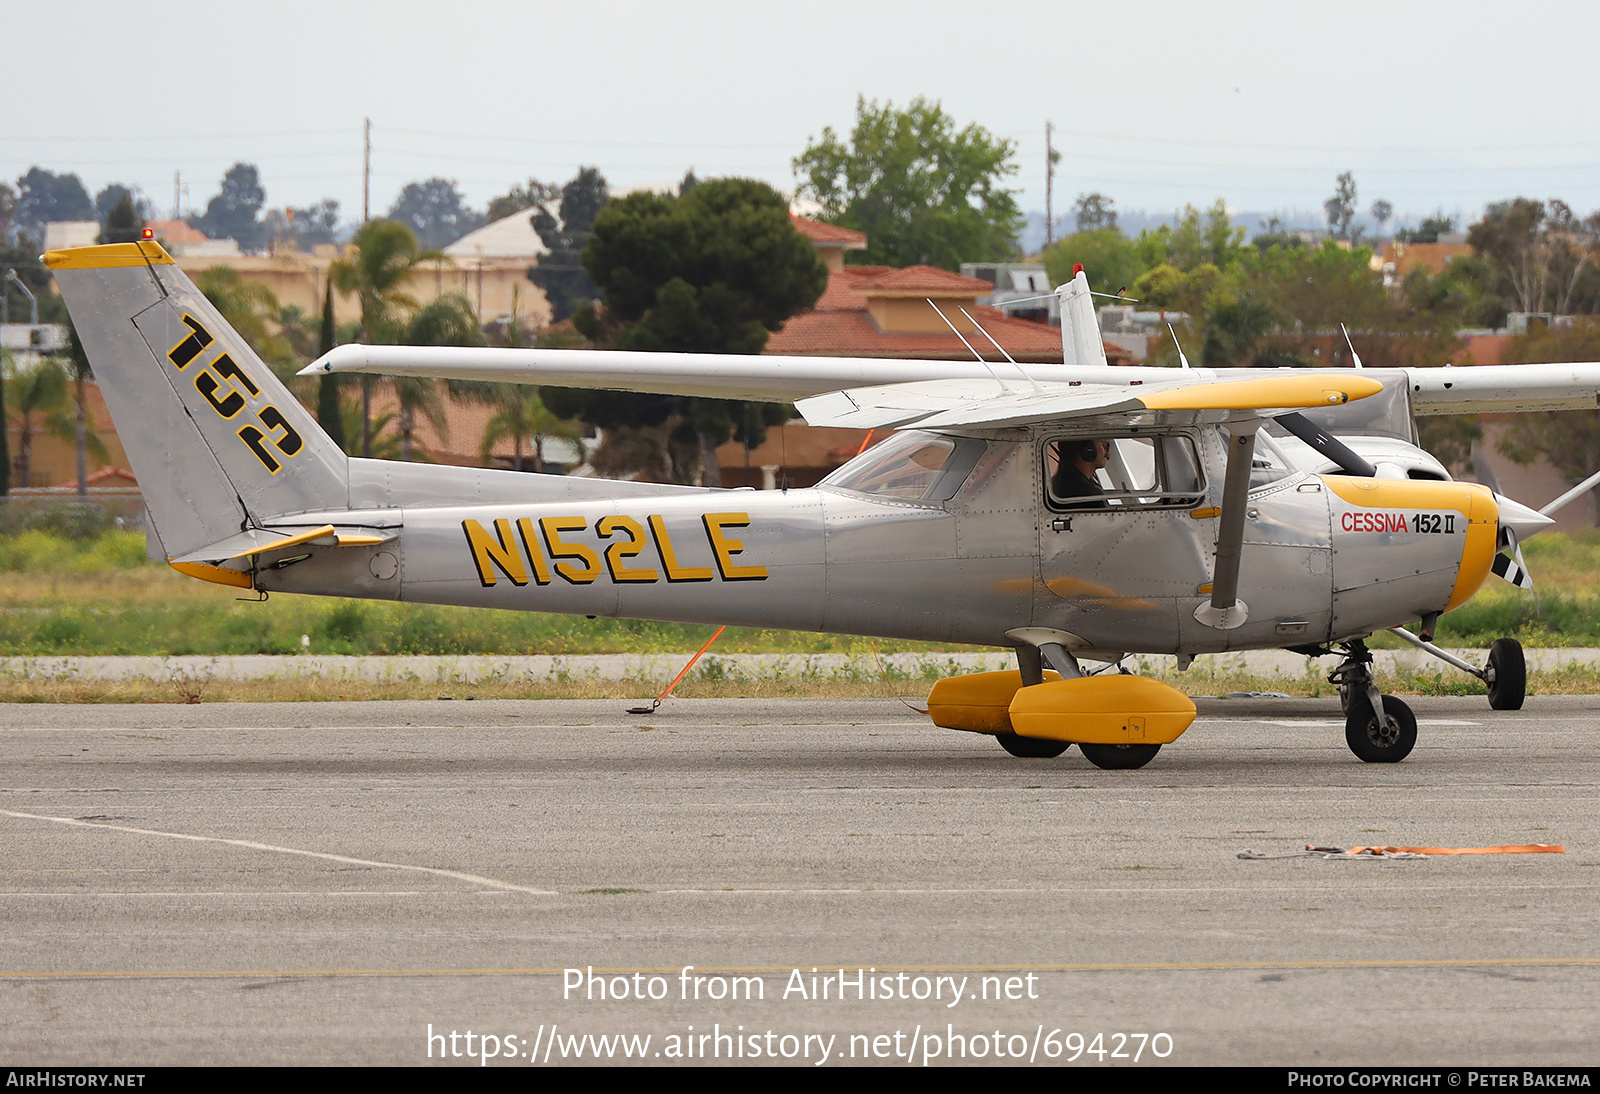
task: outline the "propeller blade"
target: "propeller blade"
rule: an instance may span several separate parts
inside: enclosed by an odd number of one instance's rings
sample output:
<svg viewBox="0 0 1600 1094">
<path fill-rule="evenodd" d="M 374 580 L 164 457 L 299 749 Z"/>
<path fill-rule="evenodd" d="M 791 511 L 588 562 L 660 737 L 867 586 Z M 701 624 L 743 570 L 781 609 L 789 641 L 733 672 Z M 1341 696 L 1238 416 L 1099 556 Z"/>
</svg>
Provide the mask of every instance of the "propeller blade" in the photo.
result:
<svg viewBox="0 0 1600 1094">
<path fill-rule="evenodd" d="M 1529 590 L 1533 589 L 1533 580 L 1525 567 L 1519 546 L 1515 552 L 1515 557 L 1502 553 L 1496 554 L 1492 566 L 1493 572 L 1498 576 L 1522 589 Z"/>
</svg>

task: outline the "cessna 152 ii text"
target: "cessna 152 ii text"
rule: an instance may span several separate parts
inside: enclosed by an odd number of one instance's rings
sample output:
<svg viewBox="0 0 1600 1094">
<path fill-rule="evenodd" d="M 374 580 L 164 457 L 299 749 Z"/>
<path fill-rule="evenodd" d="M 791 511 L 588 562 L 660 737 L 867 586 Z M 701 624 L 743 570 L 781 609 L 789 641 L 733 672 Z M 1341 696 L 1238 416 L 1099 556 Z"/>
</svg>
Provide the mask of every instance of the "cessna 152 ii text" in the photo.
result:
<svg viewBox="0 0 1600 1094">
<path fill-rule="evenodd" d="M 1597 407 L 1600 364 L 1406 369 L 1226 370 L 1107 367 L 1085 275 L 1062 286 L 1064 365 L 575 351 L 340 346 L 305 372 L 367 371 L 797 403 L 807 422 L 892 431 L 813 489 L 724 490 L 348 458 L 153 240 L 51 252 L 47 255 L 146 499 L 151 554 L 193 577 L 246 589 L 859 634 L 1011 647 L 1019 669 L 942 679 L 932 690 L 929 710 L 938 726 L 992 734 L 1015 756 L 1057 756 L 1074 743 L 1099 767 L 1139 768 L 1191 725 L 1195 704 L 1168 684 L 1117 670 L 1127 654 L 1175 654 L 1184 667 L 1198 654 L 1266 648 L 1345 655 L 1334 675 L 1346 703 L 1348 745 L 1366 762 L 1403 760 L 1416 742 L 1416 721 L 1403 701 L 1378 693 L 1364 639 L 1386 628 L 1486 681 L 1493 706 L 1520 708 L 1526 683 L 1520 646 L 1502 638 L 1481 670 L 1430 644 L 1437 616 L 1467 601 L 1493 571 L 1517 579 L 1517 542 L 1551 521 L 1479 484 L 1458 482 L 1416 443 L 1412 414 Z"/>
</svg>

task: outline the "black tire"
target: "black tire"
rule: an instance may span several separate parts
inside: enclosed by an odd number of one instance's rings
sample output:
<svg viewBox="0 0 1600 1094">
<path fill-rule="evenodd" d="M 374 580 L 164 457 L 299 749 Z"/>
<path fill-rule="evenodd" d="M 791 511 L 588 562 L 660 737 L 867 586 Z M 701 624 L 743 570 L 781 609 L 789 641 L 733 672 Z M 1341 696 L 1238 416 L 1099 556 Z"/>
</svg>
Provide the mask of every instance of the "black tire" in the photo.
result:
<svg viewBox="0 0 1600 1094">
<path fill-rule="evenodd" d="M 1486 670 L 1486 680 L 1489 702 L 1493 710 L 1518 710 L 1522 708 L 1526 694 L 1526 667 L 1523 649 L 1516 639 L 1502 638 L 1495 641 L 1490 648 Z"/>
<path fill-rule="evenodd" d="M 1117 745 L 1081 743 L 1079 747 L 1085 757 L 1098 768 L 1114 770 L 1127 770 L 1141 768 L 1153 760 L 1160 750 L 1161 745 Z"/>
<path fill-rule="evenodd" d="M 1047 739 L 1026 737 L 1013 732 L 995 734 L 997 740 L 1004 749 L 1013 756 L 1024 758 L 1052 758 L 1060 755 L 1070 748 L 1070 742 L 1066 742 Z"/>
<path fill-rule="evenodd" d="M 1342 681 L 1338 686 L 1338 692 L 1341 708 L 1341 712 L 1348 716 L 1352 700 L 1353 691 L 1351 685 Z"/>
<path fill-rule="evenodd" d="M 1384 695 L 1382 699 L 1385 711 L 1392 717 L 1396 724 L 1395 732 L 1391 735 L 1385 733 L 1368 699 L 1362 695 L 1353 702 L 1346 723 L 1346 737 L 1348 746 L 1357 757 L 1367 763 L 1392 763 L 1402 761 L 1414 748 L 1417 737 L 1417 724 L 1414 714 L 1404 702 L 1394 696 Z"/>
</svg>

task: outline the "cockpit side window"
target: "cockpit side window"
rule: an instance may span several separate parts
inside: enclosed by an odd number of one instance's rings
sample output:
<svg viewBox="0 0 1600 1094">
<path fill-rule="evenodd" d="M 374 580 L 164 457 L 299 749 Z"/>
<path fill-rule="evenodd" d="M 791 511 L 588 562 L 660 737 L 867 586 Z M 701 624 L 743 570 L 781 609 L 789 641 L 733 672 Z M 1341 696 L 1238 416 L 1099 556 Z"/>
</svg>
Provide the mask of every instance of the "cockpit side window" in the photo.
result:
<svg viewBox="0 0 1600 1094">
<path fill-rule="evenodd" d="M 1192 437 L 1182 434 L 1111 437 L 1076 437 L 1048 439 L 1044 447 L 1047 502 L 1053 510 L 1125 511 L 1131 508 L 1194 506 L 1204 497 L 1204 480 Z"/>
<path fill-rule="evenodd" d="M 819 485 L 888 497 L 926 502 L 944 502 L 953 497 L 972 470 L 987 445 L 980 439 L 950 436 L 913 430 L 898 432 L 889 439 L 867 450 L 824 479 Z"/>
</svg>

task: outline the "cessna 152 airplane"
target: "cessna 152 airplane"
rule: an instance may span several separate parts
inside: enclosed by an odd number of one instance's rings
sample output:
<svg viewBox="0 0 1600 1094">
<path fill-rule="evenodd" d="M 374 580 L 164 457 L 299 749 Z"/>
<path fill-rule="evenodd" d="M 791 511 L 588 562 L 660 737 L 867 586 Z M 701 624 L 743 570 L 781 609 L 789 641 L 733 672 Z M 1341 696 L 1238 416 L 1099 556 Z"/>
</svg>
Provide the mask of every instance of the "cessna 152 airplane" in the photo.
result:
<svg viewBox="0 0 1600 1094">
<path fill-rule="evenodd" d="M 1411 414 L 1597 407 L 1600 364 L 1406 369 L 1226 370 L 1107 367 L 1085 275 L 1061 287 L 1064 365 L 618 352 L 341 346 L 304 372 L 371 371 L 796 403 L 807 422 L 892 431 L 814 488 L 759 493 L 348 458 L 153 240 L 50 252 L 43 259 L 54 272 L 145 496 L 151 554 L 192 577 L 246 589 L 835 632 L 1012 647 L 1019 669 L 942 679 L 928 699 L 935 724 L 994 735 L 1015 756 L 1057 756 L 1074 742 L 1099 767 L 1139 768 L 1194 721 L 1194 702 L 1167 684 L 1117 670 L 1128 654 L 1176 654 L 1184 668 L 1198 654 L 1266 648 L 1345 656 L 1333 675 L 1346 702 L 1348 746 L 1365 762 L 1398 762 L 1414 747 L 1417 723 L 1403 701 L 1378 693 L 1364 639 L 1385 628 L 1487 682 L 1492 706 L 1520 708 L 1526 683 L 1520 646 L 1502 638 L 1480 670 L 1431 645 L 1435 620 L 1471 597 L 1491 572 L 1519 579 L 1517 543 L 1551 521 L 1479 484 L 1458 482 L 1417 444 Z"/>
</svg>

